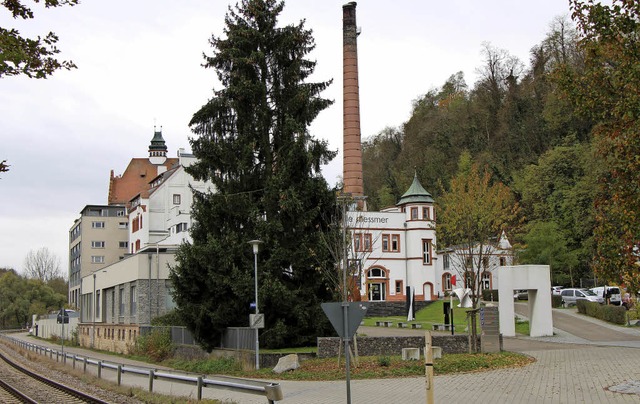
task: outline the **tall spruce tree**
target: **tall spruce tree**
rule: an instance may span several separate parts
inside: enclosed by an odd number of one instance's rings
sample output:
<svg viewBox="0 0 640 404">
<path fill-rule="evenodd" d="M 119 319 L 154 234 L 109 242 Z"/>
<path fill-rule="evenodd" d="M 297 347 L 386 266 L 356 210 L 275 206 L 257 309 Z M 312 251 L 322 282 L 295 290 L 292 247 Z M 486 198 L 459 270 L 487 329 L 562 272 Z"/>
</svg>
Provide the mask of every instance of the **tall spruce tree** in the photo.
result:
<svg viewBox="0 0 640 404">
<path fill-rule="evenodd" d="M 333 300 L 334 292 L 326 275 L 335 267 L 328 250 L 322 245 L 320 232 L 331 231 L 326 219 L 336 210 L 334 193 L 320 174 L 320 166 L 335 157 L 335 152 L 329 151 L 326 142 L 312 139 L 307 128 L 318 114 L 333 102 L 319 96 L 331 82 L 310 83 L 306 81 L 315 69 L 315 62 L 305 58 L 315 47 L 311 31 L 304 28 L 304 20 L 296 25 L 276 26 L 285 3 L 274 0 L 243 0 L 240 4 L 230 8 L 225 19 L 224 37 L 212 37 L 213 56 L 205 56 L 205 67 L 214 68 L 223 87 L 192 117 L 190 125 L 194 135 L 191 145 L 198 162 L 187 169 L 194 178 L 211 181 L 215 188 L 212 192 L 194 193 L 192 237 L 194 242 L 182 246 L 171 274 L 178 313 L 203 347 L 210 350 L 218 344 L 226 326 L 248 326 L 254 294 L 254 256 L 248 241 L 254 239 L 263 240 L 258 257 L 259 307 L 266 323 L 260 337 L 261 345 L 268 347 L 298 346 L 315 342 L 317 336 L 332 331 L 320 307 L 320 302 Z"/>
</svg>

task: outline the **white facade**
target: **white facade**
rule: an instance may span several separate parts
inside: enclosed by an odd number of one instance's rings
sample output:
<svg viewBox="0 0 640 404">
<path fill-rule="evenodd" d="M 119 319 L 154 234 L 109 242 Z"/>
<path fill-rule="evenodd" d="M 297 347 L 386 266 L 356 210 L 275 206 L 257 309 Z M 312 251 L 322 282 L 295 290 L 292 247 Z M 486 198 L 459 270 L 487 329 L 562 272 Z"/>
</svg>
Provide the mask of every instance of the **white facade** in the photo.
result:
<svg viewBox="0 0 640 404">
<path fill-rule="evenodd" d="M 436 288 L 437 282 L 435 249 L 436 241 L 436 230 L 435 212 L 431 196 L 420 184 L 415 177 L 413 184 L 395 207 L 378 212 L 350 211 L 347 215 L 347 227 L 352 238 L 349 259 L 358 261 L 360 267 L 357 282 L 362 300 L 375 301 L 406 301 L 407 287 L 412 287 L 416 300 L 432 300 L 437 298 Z"/>
<path fill-rule="evenodd" d="M 190 239 L 188 230 L 191 226 L 191 218 L 190 211 L 193 200 L 192 189 L 203 191 L 210 187 L 202 181 L 195 181 L 183 168 L 194 163 L 196 158 L 190 154 L 179 153 L 179 165 L 161 174 L 150 182 L 152 186 L 148 193 L 140 194 L 132 199 L 129 214 L 129 229 L 130 253 L 135 253 L 149 247 L 164 246 L 176 246 Z"/>
<path fill-rule="evenodd" d="M 82 278 L 81 283 L 81 322 L 97 324 L 113 323 L 124 324 L 148 324 L 152 318 L 164 314 L 174 306 L 170 296 L 169 265 L 175 265 L 175 253 L 180 244 L 191 239 L 188 230 L 191 226 L 191 207 L 193 200 L 193 190 L 204 192 L 210 190 L 212 186 L 202 181 L 197 181 L 185 172 L 185 167 L 197 161 L 193 155 L 178 151 L 178 164 L 161 173 L 150 182 L 151 188 L 139 194 L 131 200 L 128 212 L 128 224 L 129 254 L 117 262 Z"/>
<path fill-rule="evenodd" d="M 465 254 L 461 250 L 453 248 L 437 251 L 436 220 L 435 203 L 431 196 L 420 184 L 415 177 L 413 183 L 395 207 L 378 212 L 356 211 L 347 212 L 347 226 L 351 239 L 349 258 L 351 268 L 355 260 L 360 270 L 354 272 L 361 299 L 369 301 L 405 301 L 407 294 L 407 287 L 411 287 L 416 300 L 435 300 L 456 287 L 465 287 L 471 282 L 470 273 L 477 273 L 477 268 L 481 267 L 482 288 L 491 289 L 498 289 L 498 268 L 513 264 L 512 248 L 504 234 L 496 243 L 484 247 L 481 259 L 477 253 Z M 470 255 L 472 262 L 461 262 Z M 452 279 L 455 274 L 456 284 L 452 286 Z"/>
</svg>

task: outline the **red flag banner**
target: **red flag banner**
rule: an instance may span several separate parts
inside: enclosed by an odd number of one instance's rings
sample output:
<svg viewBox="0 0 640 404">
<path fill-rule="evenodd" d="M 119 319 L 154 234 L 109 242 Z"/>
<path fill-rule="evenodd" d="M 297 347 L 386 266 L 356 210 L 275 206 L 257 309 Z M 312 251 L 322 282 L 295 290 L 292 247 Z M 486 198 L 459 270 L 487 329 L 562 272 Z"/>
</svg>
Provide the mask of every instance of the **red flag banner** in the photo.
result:
<svg viewBox="0 0 640 404">
<path fill-rule="evenodd" d="M 451 288 L 454 289 L 455 289 L 457 281 L 456 279 L 456 275 L 452 275 L 451 278 Z"/>
</svg>

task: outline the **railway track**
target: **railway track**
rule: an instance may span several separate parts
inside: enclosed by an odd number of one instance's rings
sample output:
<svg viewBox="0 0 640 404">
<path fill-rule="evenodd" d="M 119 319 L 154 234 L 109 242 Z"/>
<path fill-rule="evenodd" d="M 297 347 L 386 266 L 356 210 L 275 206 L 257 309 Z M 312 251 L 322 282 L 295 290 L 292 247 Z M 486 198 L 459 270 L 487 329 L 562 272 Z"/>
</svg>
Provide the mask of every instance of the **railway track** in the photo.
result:
<svg viewBox="0 0 640 404">
<path fill-rule="evenodd" d="M 27 369 L 0 353 L 0 398 L 0 403 L 84 403 L 106 404 L 106 402 L 75 389 L 51 380 L 32 371 Z"/>
</svg>

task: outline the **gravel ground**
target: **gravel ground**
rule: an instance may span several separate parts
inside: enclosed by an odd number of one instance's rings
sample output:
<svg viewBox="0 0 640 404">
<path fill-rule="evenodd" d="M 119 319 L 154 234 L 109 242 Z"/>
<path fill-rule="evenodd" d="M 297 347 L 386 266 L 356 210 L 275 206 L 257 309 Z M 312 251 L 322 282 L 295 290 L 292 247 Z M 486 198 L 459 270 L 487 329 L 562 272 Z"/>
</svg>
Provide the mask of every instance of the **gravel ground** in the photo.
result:
<svg viewBox="0 0 640 404">
<path fill-rule="evenodd" d="M 78 388 L 88 394 L 108 402 L 127 404 L 139 404 L 144 402 L 110 390 L 103 389 L 88 381 L 90 376 L 81 378 L 66 372 L 70 369 L 64 367 L 67 371 L 58 370 L 58 367 L 64 366 L 44 357 L 24 351 L 20 352 L 13 349 L 13 347 L 3 342 L 0 345 L 0 351 L 9 359 L 20 364 L 37 373 L 45 376 L 50 379 L 74 388 Z"/>
</svg>

